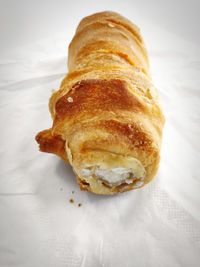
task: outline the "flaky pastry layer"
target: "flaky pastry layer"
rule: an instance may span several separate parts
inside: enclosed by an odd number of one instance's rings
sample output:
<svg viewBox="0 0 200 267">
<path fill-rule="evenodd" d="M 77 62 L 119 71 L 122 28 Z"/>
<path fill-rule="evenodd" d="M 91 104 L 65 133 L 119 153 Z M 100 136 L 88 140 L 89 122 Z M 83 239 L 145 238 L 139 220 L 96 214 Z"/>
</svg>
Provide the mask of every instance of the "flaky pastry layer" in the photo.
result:
<svg viewBox="0 0 200 267">
<path fill-rule="evenodd" d="M 164 123 L 164 117 L 158 101 L 157 93 L 152 83 L 149 71 L 148 55 L 139 28 L 121 15 L 113 12 L 100 12 L 87 17 L 81 21 L 69 46 L 68 63 L 69 71 L 57 91 L 52 94 L 49 103 L 49 107 L 53 121 L 52 127 L 37 134 L 36 139 L 40 146 L 41 151 L 56 154 L 72 166 L 81 189 L 90 191 L 99 194 L 112 194 L 138 188 L 152 180 L 156 173 L 159 165 L 162 134 Z"/>
</svg>

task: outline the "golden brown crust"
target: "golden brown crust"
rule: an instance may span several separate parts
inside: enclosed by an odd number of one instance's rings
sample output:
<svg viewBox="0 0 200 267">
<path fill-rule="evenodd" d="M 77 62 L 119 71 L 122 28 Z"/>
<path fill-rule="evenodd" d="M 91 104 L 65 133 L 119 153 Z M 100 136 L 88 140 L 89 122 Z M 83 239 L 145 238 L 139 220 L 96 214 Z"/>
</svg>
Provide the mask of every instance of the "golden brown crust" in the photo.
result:
<svg viewBox="0 0 200 267">
<path fill-rule="evenodd" d="M 126 137 L 130 143 L 132 145 L 137 149 L 148 151 L 148 150 L 152 150 L 151 143 L 152 145 L 152 141 L 150 137 L 149 138 L 147 132 L 142 131 L 139 125 L 132 123 L 128 123 L 130 124 L 120 122 L 115 120 L 106 120 L 108 121 L 103 121 L 101 122 L 100 127 L 105 127 L 107 131 L 113 133 L 111 134 L 117 133 Z"/>
<path fill-rule="evenodd" d="M 39 143 L 40 147 L 40 151 L 44 152 L 57 154 L 59 156 L 64 160 L 67 162 L 67 155 L 64 148 L 65 146 L 65 141 L 58 135 L 52 135 L 51 129 L 47 129 L 42 131 L 37 134 L 35 140 Z"/>
<path fill-rule="evenodd" d="M 49 107 L 53 121 L 52 128 L 42 131 L 36 137 L 36 141 L 40 144 L 40 151 L 55 153 L 67 162 L 68 158 L 74 170 L 80 168 L 81 164 L 95 158 L 107 158 L 111 155 L 136 158 L 145 168 L 144 184 L 148 183 L 155 175 L 158 169 L 163 126 L 165 120 L 158 102 L 158 98 L 151 81 L 149 70 L 148 55 L 138 27 L 122 16 L 114 12 L 100 12 L 87 17 L 80 22 L 75 35 L 69 46 L 68 66 L 69 72 L 62 81 L 60 89 L 52 94 L 49 103 Z M 138 188 L 137 180 L 130 184 L 124 183 L 112 186 L 104 181 L 89 180 L 77 174 L 77 180 L 82 190 L 88 190 L 98 194 L 112 194 Z"/>
<path fill-rule="evenodd" d="M 113 79 L 109 80 L 83 80 L 73 85 L 71 90 L 66 94 L 59 98 L 57 102 L 55 107 L 56 113 L 59 118 L 65 118 L 75 116 L 82 112 L 93 113 L 97 113 L 103 111 L 101 110 L 108 111 L 125 110 L 134 112 L 145 111 L 145 106 L 137 97 L 127 90 L 124 82 L 120 80 Z M 72 102 L 70 102 L 70 98 Z"/>
<path fill-rule="evenodd" d="M 148 59 L 146 50 L 143 44 L 143 40 L 138 27 L 125 18 L 116 13 L 112 12 L 103 12 L 94 14 L 83 19 L 80 23 L 78 27 L 75 35 L 69 47 L 69 59 L 68 63 L 70 69 L 77 68 L 77 63 L 84 57 L 94 52 L 105 50 L 107 53 L 111 53 L 121 55 L 129 61 L 131 65 L 140 67 L 144 73 L 148 73 Z"/>
</svg>

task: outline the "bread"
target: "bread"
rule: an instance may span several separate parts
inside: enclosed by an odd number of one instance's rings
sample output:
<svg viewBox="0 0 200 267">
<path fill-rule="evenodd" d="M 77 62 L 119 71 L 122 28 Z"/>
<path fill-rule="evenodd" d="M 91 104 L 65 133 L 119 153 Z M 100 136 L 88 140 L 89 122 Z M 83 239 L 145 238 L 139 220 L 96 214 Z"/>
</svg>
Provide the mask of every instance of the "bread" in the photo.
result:
<svg viewBox="0 0 200 267">
<path fill-rule="evenodd" d="M 40 151 L 54 153 L 71 164 L 81 189 L 86 190 L 99 194 L 112 194 L 138 188 L 143 186 L 152 180 L 156 173 L 159 166 L 162 131 L 165 120 L 159 104 L 157 94 L 150 77 L 147 51 L 138 27 L 122 16 L 113 12 L 100 12 L 84 18 L 79 24 L 74 37 L 69 46 L 68 63 L 69 72 L 63 80 L 58 91 L 54 92 L 49 101 L 49 106 L 53 122 L 52 127 L 37 134 L 36 139 L 39 144 Z"/>
</svg>

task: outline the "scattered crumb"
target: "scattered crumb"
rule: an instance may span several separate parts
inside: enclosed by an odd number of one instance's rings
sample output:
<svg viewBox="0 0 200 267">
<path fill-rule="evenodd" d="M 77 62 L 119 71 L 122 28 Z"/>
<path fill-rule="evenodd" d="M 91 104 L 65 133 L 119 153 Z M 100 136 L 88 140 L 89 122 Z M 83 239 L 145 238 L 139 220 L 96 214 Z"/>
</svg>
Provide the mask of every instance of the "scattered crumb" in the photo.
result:
<svg viewBox="0 0 200 267">
<path fill-rule="evenodd" d="M 61 186 L 60 191 L 63 191 L 63 188 Z"/>
<path fill-rule="evenodd" d="M 71 198 L 69 201 L 70 203 L 74 203 L 74 199 Z"/>
<path fill-rule="evenodd" d="M 73 98 L 72 97 L 68 97 L 67 100 L 67 101 L 72 103 L 73 102 Z"/>
<path fill-rule="evenodd" d="M 139 180 L 135 182 L 134 187 L 134 188 L 138 188 L 144 185 L 144 182 Z"/>
<path fill-rule="evenodd" d="M 135 145 L 139 145 L 139 141 L 137 139 L 135 142 Z"/>
<path fill-rule="evenodd" d="M 78 207 L 81 207 L 83 205 L 80 203 L 79 202 Z"/>
<path fill-rule="evenodd" d="M 72 195 L 73 194 L 76 192 L 72 191 Z"/>
</svg>

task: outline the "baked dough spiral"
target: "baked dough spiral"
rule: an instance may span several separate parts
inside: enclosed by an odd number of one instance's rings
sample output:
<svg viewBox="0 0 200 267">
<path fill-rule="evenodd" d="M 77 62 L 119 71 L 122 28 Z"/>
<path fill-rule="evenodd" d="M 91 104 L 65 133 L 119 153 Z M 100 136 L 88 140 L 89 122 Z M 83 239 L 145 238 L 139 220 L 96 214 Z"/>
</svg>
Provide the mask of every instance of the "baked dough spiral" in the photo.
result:
<svg viewBox="0 0 200 267">
<path fill-rule="evenodd" d="M 158 101 L 157 93 L 152 83 L 149 71 L 148 55 L 139 28 L 122 16 L 113 12 L 100 12 L 82 19 L 69 46 L 68 61 L 68 67 L 69 71 L 60 85 L 60 89 L 53 93 L 49 102 L 49 107 L 53 121 L 52 127 L 37 134 L 36 139 L 39 144 L 41 151 L 54 153 L 71 164 L 81 189 L 90 191 L 99 194 L 112 194 L 141 187 L 150 181 L 155 175 L 159 166 L 162 131 L 165 120 Z"/>
</svg>

